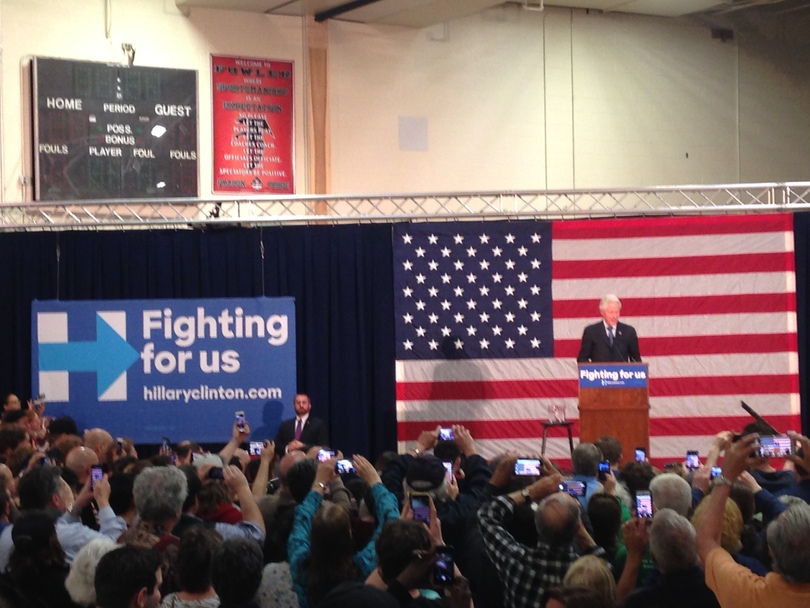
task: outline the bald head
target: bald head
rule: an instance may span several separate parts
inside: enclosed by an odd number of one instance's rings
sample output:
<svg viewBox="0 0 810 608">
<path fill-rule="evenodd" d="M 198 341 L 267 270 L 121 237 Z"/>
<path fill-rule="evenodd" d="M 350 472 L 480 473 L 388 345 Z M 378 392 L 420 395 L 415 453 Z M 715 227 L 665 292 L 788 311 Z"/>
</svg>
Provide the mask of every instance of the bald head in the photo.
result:
<svg viewBox="0 0 810 608">
<path fill-rule="evenodd" d="M 98 455 L 92 450 L 86 447 L 78 446 L 69 451 L 65 459 L 65 466 L 77 475 L 79 483 L 84 484 L 89 476 L 91 466 L 95 465 L 99 463 Z"/>
<path fill-rule="evenodd" d="M 552 546 L 563 547 L 572 543 L 579 528 L 581 519 L 579 502 L 567 493 L 558 492 L 547 497 L 541 502 L 535 515 L 535 523 L 540 540 Z"/>
<path fill-rule="evenodd" d="M 279 478 L 283 486 L 287 486 L 287 474 L 290 468 L 297 462 L 306 458 L 305 453 L 299 450 L 293 450 L 283 456 L 279 464 L 278 472 Z"/>
<path fill-rule="evenodd" d="M 110 433 L 100 428 L 95 428 L 84 431 L 84 446 L 96 453 L 100 460 L 107 450 L 113 443 L 113 439 Z"/>
</svg>

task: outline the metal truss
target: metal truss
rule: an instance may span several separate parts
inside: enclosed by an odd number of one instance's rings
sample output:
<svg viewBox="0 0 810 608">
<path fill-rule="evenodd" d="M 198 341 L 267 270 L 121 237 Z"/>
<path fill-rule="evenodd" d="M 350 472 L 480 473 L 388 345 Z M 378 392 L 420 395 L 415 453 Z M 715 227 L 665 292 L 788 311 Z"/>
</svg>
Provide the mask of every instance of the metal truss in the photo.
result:
<svg viewBox="0 0 810 608">
<path fill-rule="evenodd" d="M 347 196 L 305 196 L 214 199 L 157 199 L 39 202 L 0 205 L 0 231 L 138 228 L 190 228 L 220 225 L 253 226 L 295 224 L 518 219 L 565 219 L 649 215 L 720 214 L 810 210 L 810 182 L 663 187 L 628 190 L 570 190 Z"/>
</svg>

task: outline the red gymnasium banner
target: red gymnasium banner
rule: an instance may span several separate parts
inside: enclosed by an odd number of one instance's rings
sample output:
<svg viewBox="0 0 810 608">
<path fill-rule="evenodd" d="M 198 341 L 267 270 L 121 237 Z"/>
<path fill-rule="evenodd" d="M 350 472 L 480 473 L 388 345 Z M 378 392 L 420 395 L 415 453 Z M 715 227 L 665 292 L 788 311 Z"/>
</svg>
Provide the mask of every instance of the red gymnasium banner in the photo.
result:
<svg viewBox="0 0 810 608">
<path fill-rule="evenodd" d="M 293 194 L 294 190 L 293 62 L 212 55 L 214 192 L 237 192 L 267 194 Z"/>
<path fill-rule="evenodd" d="M 615 293 L 622 299 L 622 320 L 637 328 L 642 359 L 649 364 L 651 458 L 657 463 L 683 461 L 687 450 L 699 450 L 704 459 L 713 435 L 725 429 L 739 430 L 753 419 L 739 407 L 743 399 L 782 432 L 800 429 L 793 229 L 792 214 L 707 217 L 674 217 L 544 222 L 537 221 L 398 224 L 395 228 L 395 256 L 398 438 L 402 442 L 414 441 L 422 430 L 459 423 L 469 426 L 481 451 L 487 458 L 510 448 L 529 455 L 540 451 L 541 421 L 548 418 L 549 406 L 565 404 L 567 418 L 577 421 L 577 355 L 584 327 L 599 320 L 598 301 L 603 294 Z M 568 441 L 557 433 L 546 451 L 558 461 L 568 461 Z M 624 446 L 624 460 L 631 458 L 633 446 Z"/>
</svg>

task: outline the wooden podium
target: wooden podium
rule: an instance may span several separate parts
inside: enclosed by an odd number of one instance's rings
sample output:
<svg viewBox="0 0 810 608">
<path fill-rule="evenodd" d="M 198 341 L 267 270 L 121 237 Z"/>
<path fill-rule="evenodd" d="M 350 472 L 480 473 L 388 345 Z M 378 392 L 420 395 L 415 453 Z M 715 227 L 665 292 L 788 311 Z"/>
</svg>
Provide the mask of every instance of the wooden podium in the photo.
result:
<svg viewBox="0 0 810 608">
<path fill-rule="evenodd" d="M 580 363 L 578 367 L 579 389 L 579 406 L 580 442 L 592 442 L 604 435 L 612 435 L 621 442 L 626 461 L 634 448 L 643 447 L 649 452 L 649 414 L 648 365 L 643 363 Z"/>
</svg>

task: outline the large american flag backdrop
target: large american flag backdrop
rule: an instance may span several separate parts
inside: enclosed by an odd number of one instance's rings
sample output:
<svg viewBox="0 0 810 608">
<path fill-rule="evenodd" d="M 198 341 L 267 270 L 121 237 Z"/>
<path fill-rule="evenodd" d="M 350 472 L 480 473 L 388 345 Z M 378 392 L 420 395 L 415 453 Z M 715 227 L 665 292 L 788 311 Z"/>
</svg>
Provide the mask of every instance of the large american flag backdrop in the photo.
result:
<svg viewBox="0 0 810 608">
<path fill-rule="evenodd" d="M 464 222 L 399 224 L 394 227 L 394 252 L 398 438 L 401 444 L 415 440 L 421 431 L 460 422 L 471 430 L 481 453 L 490 457 L 509 448 L 527 454 L 540 452 L 541 421 L 548 418 L 550 405 L 565 405 L 567 418 L 577 421 L 577 356 L 583 327 L 599 320 L 598 301 L 605 293 L 615 293 L 622 299 L 622 320 L 637 329 L 642 357 L 650 366 L 650 457 L 657 463 L 683 459 L 687 449 L 699 449 L 704 458 L 712 437 L 723 429 L 740 429 L 752 420 L 739 406 L 744 399 L 779 430 L 800 429 L 792 214 L 765 215 L 553 221 Z M 569 461 L 568 442 L 557 429 L 550 438 L 546 453 L 559 462 Z"/>
</svg>

